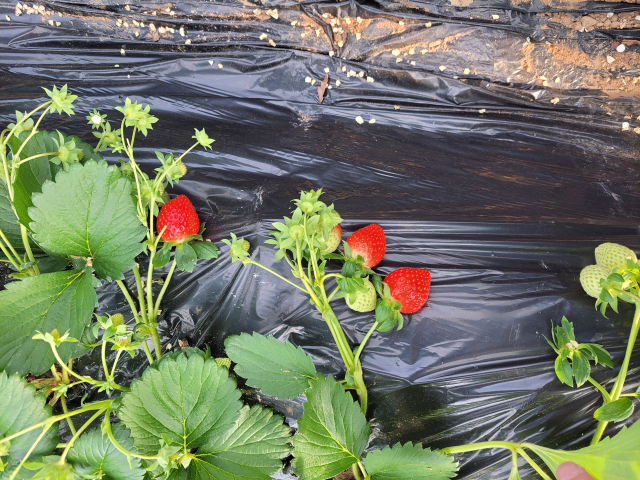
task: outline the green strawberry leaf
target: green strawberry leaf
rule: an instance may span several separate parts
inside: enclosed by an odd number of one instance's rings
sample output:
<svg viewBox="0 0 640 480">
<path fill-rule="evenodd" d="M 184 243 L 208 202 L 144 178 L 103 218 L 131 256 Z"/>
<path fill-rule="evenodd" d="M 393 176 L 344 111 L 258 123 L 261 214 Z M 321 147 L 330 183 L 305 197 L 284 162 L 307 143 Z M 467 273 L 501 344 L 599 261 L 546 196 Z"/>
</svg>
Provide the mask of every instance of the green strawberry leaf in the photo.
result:
<svg viewBox="0 0 640 480">
<path fill-rule="evenodd" d="M 176 265 L 180 270 L 188 272 L 192 272 L 196 264 L 197 260 L 197 256 L 195 250 L 188 244 L 181 244 L 176 247 L 175 253 L 175 257 Z"/>
<path fill-rule="evenodd" d="M 565 343 L 568 343 L 570 341 L 575 341 L 575 336 L 574 332 L 573 323 L 569 322 L 567 318 L 563 316 L 561 323 L 565 338 Z"/>
<path fill-rule="evenodd" d="M 6 183 L 3 178 L 0 182 L 0 228 L 11 245 L 22 255 L 24 254 L 24 248 L 22 245 L 22 240 L 20 224 L 13 210 L 9 197 Z M 0 250 L 0 258 L 5 258 L 2 254 Z"/>
<path fill-rule="evenodd" d="M 231 336 L 225 340 L 226 353 L 231 360 L 236 363 L 235 373 L 242 377 L 247 379 L 247 385 L 259 389 L 266 395 L 270 395 L 280 399 L 285 398 L 294 398 L 303 393 L 309 386 L 309 382 L 316 379 L 317 373 L 311 357 L 300 348 L 288 342 L 282 342 L 273 337 L 266 337 L 256 333 L 252 334 L 242 333 L 241 335 Z"/>
<path fill-rule="evenodd" d="M 49 159 L 55 157 L 55 152 L 53 155 L 36 158 L 18 167 L 14 184 L 14 206 L 20 222 L 27 227 L 31 222 L 27 209 L 32 206 L 31 196 L 35 192 L 40 192 L 43 182 L 53 180 L 55 174 L 59 168 L 51 163 Z M 20 155 L 21 160 L 38 154 L 57 151 L 57 147 L 48 131 L 42 131 L 34 135 L 23 149 Z M 11 137 L 9 144 L 14 156 L 30 132 L 23 132 L 19 138 Z"/>
<path fill-rule="evenodd" d="M 209 241 L 204 241 L 200 242 L 193 242 L 189 244 L 194 250 L 198 258 L 206 260 L 218 257 L 218 247 L 213 243 Z"/>
<path fill-rule="evenodd" d="M 634 408 L 633 402 L 629 397 L 624 397 L 607 404 L 601 407 L 594 412 L 594 419 L 601 421 L 616 422 L 624 420 L 633 414 Z"/>
<path fill-rule="evenodd" d="M 87 478 L 91 475 L 102 475 L 102 480 L 140 480 L 144 477 L 145 471 L 142 467 L 138 458 L 131 458 L 131 468 L 125 455 L 115 448 L 107 436 L 102 434 L 101 429 L 95 429 L 81 435 L 70 450 L 66 460 L 73 465 L 75 472 Z M 124 447 L 130 450 L 133 446 L 133 441 L 122 423 L 113 426 L 112 431 L 117 441 Z"/>
<path fill-rule="evenodd" d="M 70 270 L 62 272 L 43 274 L 7 284 L 5 290 L 0 292 L 0 369 L 25 375 L 29 372 L 39 375 L 48 370 L 54 363 L 54 357 L 48 344 L 40 340 L 32 340 L 33 335 L 38 331 L 45 333 L 57 329 L 62 333 L 68 332 L 72 338 L 80 338 L 85 328 L 90 322 L 93 309 L 97 302 L 96 294 L 92 284 L 92 274 L 82 271 Z M 64 343 L 57 349 L 64 362 L 68 361 L 77 347 L 73 344 Z"/>
<path fill-rule="evenodd" d="M 557 468 L 563 462 L 573 462 L 583 467 L 596 480 L 626 480 L 640 477 L 640 463 L 638 459 L 638 452 L 640 448 L 640 422 L 636 422 L 628 428 L 621 429 L 619 433 L 612 438 L 607 437 L 597 444 L 573 451 L 555 450 L 532 444 L 525 444 L 542 459 L 553 473 Z"/>
<path fill-rule="evenodd" d="M 211 353 L 209 348 L 207 345 L 206 350 L 202 350 L 198 348 L 192 347 L 187 347 L 183 350 L 176 350 L 169 352 L 164 353 L 158 362 L 154 362 L 153 366 L 157 366 L 159 362 L 160 363 L 164 361 L 169 359 L 174 360 L 181 356 L 185 356 L 190 359 L 193 356 L 200 356 L 204 362 L 211 357 Z"/>
<path fill-rule="evenodd" d="M 595 344 L 585 344 L 590 347 L 592 352 L 594 353 L 595 357 L 596 364 L 601 364 L 613 368 L 613 363 L 611 359 L 610 355 L 601 345 Z"/>
<path fill-rule="evenodd" d="M 107 280 L 124 278 L 123 273 L 133 268 L 135 264 L 134 258 L 144 249 L 141 242 L 146 232 L 137 217 L 136 208 L 130 193 L 132 188 L 131 182 L 120 176 L 119 170 L 103 161 L 98 162 L 88 161 L 84 165 L 73 163 L 68 172 L 60 171 L 54 181 L 43 184 L 42 193 L 34 194 L 32 199 L 35 206 L 29 209 L 29 215 L 34 220 L 31 226 L 36 241 L 46 250 L 58 256 L 92 258 L 92 265 L 97 275 Z"/>
<path fill-rule="evenodd" d="M 13 435 L 33 425 L 47 420 L 51 415 L 52 407 L 46 404 L 46 399 L 43 395 L 37 394 L 34 386 L 28 384 L 17 375 L 8 376 L 7 372 L 0 372 L 0 426 L 0 439 Z M 0 479 L 4 480 L 8 479 L 43 431 L 40 427 L 10 440 L 8 447 L 8 455 L 0 457 L 0 466 L 4 464 L 4 471 L 0 470 Z M 39 461 L 42 456 L 51 455 L 59 441 L 57 436 L 58 424 L 56 423 L 46 432 L 29 457 L 28 461 Z M 31 478 L 34 473 L 22 467 L 16 476 L 16 480 Z M 4 450 L 7 444 L 0 444 L 0 451 Z"/>
<path fill-rule="evenodd" d="M 573 387 L 573 374 L 571 365 L 566 357 L 558 356 L 555 362 L 555 371 L 558 378 L 561 382 L 566 384 L 571 387 Z"/>
<path fill-rule="evenodd" d="M 224 434 L 215 439 L 212 443 L 199 449 L 188 470 L 188 479 L 243 479 L 270 480 L 271 476 L 282 468 L 281 459 L 289 455 L 290 451 L 289 442 L 290 432 L 289 427 L 283 424 L 283 420 L 281 416 L 273 414 L 271 410 L 256 406 L 251 407 L 245 406 L 240 410 L 240 416 L 233 426 Z"/>
<path fill-rule="evenodd" d="M 54 155 L 38 157 L 20 165 L 17 170 L 14 185 L 14 205 L 20 222 L 27 227 L 32 221 L 28 214 L 28 209 L 33 206 L 32 199 L 32 194 L 41 192 L 42 184 L 46 181 L 53 181 L 57 172 L 61 168 L 50 161 L 56 157 L 60 135 L 64 142 L 74 142 L 76 147 L 82 151 L 81 160 L 85 161 L 89 159 L 102 160 L 102 155 L 93 152 L 92 146 L 83 142 L 76 136 L 68 136 L 60 132 L 54 132 L 40 131 L 34 135 L 22 149 L 20 156 L 20 160 L 41 154 L 50 152 Z M 18 138 L 12 136 L 9 141 L 9 145 L 14 155 L 32 132 L 22 132 Z"/>
<path fill-rule="evenodd" d="M 9 242 L 20 256 L 24 258 L 25 252 L 22 241 L 20 224 L 15 214 L 9 199 L 7 187 L 5 182 L 0 179 L 0 228 Z M 51 257 L 45 253 L 30 239 L 31 248 L 41 273 L 48 273 L 62 270 L 69 264 L 69 260 L 62 260 Z M 6 259 L 1 251 L 0 252 L 0 259 Z"/>
<path fill-rule="evenodd" d="M 161 268 L 165 266 L 169 262 L 170 258 L 171 247 L 170 244 L 164 244 L 163 248 L 157 250 L 153 258 L 153 266 L 156 268 Z"/>
<path fill-rule="evenodd" d="M 363 462 L 366 470 L 373 480 L 398 480 L 403 479 L 424 480 L 436 480 L 452 478 L 456 476 L 457 468 L 457 463 L 451 455 L 446 455 L 440 452 L 422 448 L 420 444 L 412 445 L 409 441 L 404 446 L 398 443 L 392 447 L 388 447 L 368 453 Z"/>
<path fill-rule="evenodd" d="M 212 358 L 204 360 L 202 355 L 193 355 L 189 358 L 180 354 L 176 359 L 165 359 L 146 369 L 141 378 L 131 383 L 131 391 L 123 395 L 118 415 L 130 431 L 137 451 L 146 455 L 154 455 L 159 451 L 160 440 L 164 439 L 169 446 L 176 445 L 188 450 L 210 444 L 219 436 L 228 431 L 239 417 L 241 405 L 239 400 L 240 391 L 236 389 L 236 381 L 228 377 L 228 369 L 218 366 Z"/>
<path fill-rule="evenodd" d="M 293 437 L 295 474 L 307 480 L 323 480 L 336 475 L 349 468 L 360 459 L 369 437 L 370 427 L 358 404 L 344 388 L 331 377 L 319 375 L 319 379 L 312 381 L 306 392 L 307 400 L 304 405 L 304 415 L 298 420 L 299 434 Z"/>
<path fill-rule="evenodd" d="M 591 367 L 587 358 L 579 351 L 573 351 L 572 364 L 573 374 L 575 378 L 577 387 L 582 386 L 587 380 L 590 374 Z"/>
</svg>

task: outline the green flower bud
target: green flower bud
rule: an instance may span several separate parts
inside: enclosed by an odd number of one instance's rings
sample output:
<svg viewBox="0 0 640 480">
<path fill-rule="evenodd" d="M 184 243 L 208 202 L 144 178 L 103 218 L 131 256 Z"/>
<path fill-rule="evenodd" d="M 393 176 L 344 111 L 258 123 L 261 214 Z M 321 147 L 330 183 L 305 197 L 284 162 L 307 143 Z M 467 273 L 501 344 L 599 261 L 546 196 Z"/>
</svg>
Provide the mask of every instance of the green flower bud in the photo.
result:
<svg viewBox="0 0 640 480">
<path fill-rule="evenodd" d="M 308 214 L 313 212 L 314 208 L 313 203 L 308 201 L 305 201 L 300 204 L 300 207 L 303 212 Z"/>
<path fill-rule="evenodd" d="M 301 225 L 294 225 L 289 229 L 289 233 L 291 237 L 295 240 L 299 240 L 303 238 L 304 234 L 304 231 Z"/>
</svg>

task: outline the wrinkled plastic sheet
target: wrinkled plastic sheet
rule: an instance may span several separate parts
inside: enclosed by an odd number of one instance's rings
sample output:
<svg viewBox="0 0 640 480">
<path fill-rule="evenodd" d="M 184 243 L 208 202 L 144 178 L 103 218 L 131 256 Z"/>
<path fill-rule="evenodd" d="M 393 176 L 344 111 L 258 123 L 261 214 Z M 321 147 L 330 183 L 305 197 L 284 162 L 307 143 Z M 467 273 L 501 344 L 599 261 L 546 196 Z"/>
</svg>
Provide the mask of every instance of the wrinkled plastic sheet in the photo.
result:
<svg viewBox="0 0 640 480">
<path fill-rule="evenodd" d="M 215 140 L 213 151 L 195 150 L 186 157 L 188 173 L 170 193 L 189 195 L 207 227 L 205 237 L 218 242 L 233 232 L 250 240 L 252 257 L 285 276 L 289 273 L 264 243 L 273 222 L 291 211 L 291 200 L 300 190 L 322 187 L 344 219 L 344 235 L 375 221 L 387 234 L 387 254 L 376 270 L 383 275 L 403 265 L 430 269 L 433 280 L 428 306 L 407 318 L 403 330 L 373 335 L 361 359 L 370 393 L 369 415 L 374 427 L 369 449 L 411 440 L 435 448 L 486 440 L 529 441 L 560 449 L 585 446 L 596 425 L 592 415 L 602 399 L 592 387 L 570 389 L 555 379 L 553 354 L 544 337 L 564 315 L 574 322 L 579 342 L 603 343 L 618 365 L 623 357 L 632 314 L 626 306 L 604 319 L 578 285 L 580 268 L 594 262 L 593 248 L 608 240 L 639 250 L 638 136 L 631 131 L 638 106 L 634 96 L 611 98 L 606 92 L 581 87 L 579 70 L 567 68 L 565 88 L 549 88 L 507 77 L 520 66 L 523 42 L 544 50 L 547 41 L 588 44 L 596 50 L 621 35 L 632 38 L 635 32 L 596 31 L 572 37 L 539 13 L 631 10 L 633 5 L 592 3 L 511 5 L 501 1 L 453 8 L 449 3 L 273 3 L 195 2 L 170 5 L 175 15 L 158 13 L 165 3 L 81 3 L 67 2 L 45 3 L 45 14 L 14 16 L 14 4 L 0 2 L 0 13 L 12 21 L 0 23 L 0 119 L 6 126 L 15 110 L 29 110 L 44 100 L 41 87 L 66 83 L 78 98 L 75 117 L 49 116 L 42 126 L 71 132 L 94 142 L 84 117 L 95 107 L 117 120 L 115 108 L 128 96 L 147 104 L 160 120 L 146 138 L 136 139 L 139 161 L 151 172 L 157 150 L 179 152 L 190 147 L 193 128 L 205 128 Z M 223 341 L 230 335 L 254 331 L 301 345 L 324 374 L 343 375 L 340 357 L 325 324 L 304 295 L 257 268 L 231 264 L 224 245 L 219 259 L 199 262 L 193 274 L 175 273 L 161 309 L 162 342 L 178 348 L 178 340 L 224 355 Z M 433 25 L 404 34 L 361 35 L 360 43 L 351 35 L 340 50 L 324 12 L 365 18 L 373 24 L 389 21 Z M 461 455 L 460 479 L 507 478 L 511 459 L 504 451 L 485 451 Z M 445 52 L 435 48 L 413 64 L 389 51 L 408 43 L 432 42 L 458 34 L 455 46 Z M 351 343 L 361 342 L 372 321 L 371 315 L 352 313 L 339 299 L 334 307 Z M 99 288 L 100 312 L 129 312 L 116 285 Z M 115 23 L 133 20 L 175 29 L 156 41 Z M 247 390 L 248 397 L 273 406 L 295 425 L 303 399 L 279 403 Z M 142 357 L 120 363 L 119 380 L 126 383 L 143 371 Z M 316 88 L 328 68 L 332 88 L 318 105 Z M 639 385 L 640 355 L 633 356 L 627 387 Z M 97 359 L 82 358 L 81 370 L 99 374 Z M 597 368 L 593 375 L 598 381 L 613 382 L 613 372 Z M 290 22 L 315 22 L 307 37 Z M 477 73 L 459 76 L 472 53 Z M 276 41 L 276 48 L 257 37 L 263 32 Z M 265 18 L 266 9 L 277 8 L 279 19 Z M 520 474 L 534 476 L 525 466 Z"/>
</svg>

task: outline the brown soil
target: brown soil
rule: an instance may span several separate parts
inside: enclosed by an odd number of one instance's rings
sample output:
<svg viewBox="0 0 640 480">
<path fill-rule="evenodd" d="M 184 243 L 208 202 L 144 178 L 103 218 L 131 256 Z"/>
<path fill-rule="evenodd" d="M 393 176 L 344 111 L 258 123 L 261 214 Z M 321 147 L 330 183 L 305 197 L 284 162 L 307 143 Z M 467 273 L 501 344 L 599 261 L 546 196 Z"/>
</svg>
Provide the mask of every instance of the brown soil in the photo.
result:
<svg viewBox="0 0 640 480">
<path fill-rule="evenodd" d="M 612 12 L 593 13 L 583 16 L 560 13 L 548 14 L 539 14 L 539 16 L 549 17 L 550 21 L 560 24 L 570 29 L 580 32 L 589 32 L 595 29 L 602 30 L 610 30 L 640 28 L 640 20 L 636 20 L 636 17 L 640 16 L 640 10 L 634 10 L 636 11 L 622 12 L 615 14 L 611 14 Z"/>
<path fill-rule="evenodd" d="M 522 53 L 521 70 L 530 73 L 535 73 L 535 64 L 533 59 L 532 54 L 535 48 L 534 43 L 526 43 L 522 48 Z"/>
<path fill-rule="evenodd" d="M 575 88 L 601 90 L 611 98 L 626 97 L 632 96 L 640 98 L 639 77 L 624 75 L 624 71 L 634 69 L 640 64 L 640 54 L 628 50 L 624 52 L 610 51 L 603 51 L 589 55 L 576 46 L 560 44 L 536 45 L 529 43 L 522 48 L 522 56 L 521 67 L 523 71 L 534 75 L 534 81 L 538 84 L 552 88 Z"/>
<path fill-rule="evenodd" d="M 589 55 L 577 48 L 573 48 L 562 44 L 552 44 L 546 46 L 548 52 L 552 55 L 554 62 L 561 64 L 565 64 L 588 68 L 592 70 L 600 70 L 614 72 L 622 70 L 634 69 L 640 67 L 640 54 L 629 50 L 623 52 L 611 51 L 606 54 L 602 53 L 593 55 Z M 608 61 L 613 58 L 613 62 Z"/>
<path fill-rule="evenodd" d="M 640 84 L 638 83 L 639 77 L 626 77 L 612 78 L 608 76 L 593 74 L 585 76 L 583 84 L 584 83 L 585 88 L 601 90 L 606 93 L 610 99 L 634 96 L 632 97 L 640 98 Z"/>
<path fill-rule="evenodd" d="M 543 4 L 544 4 L 550 7 L 558 8 L 569 7 L 573 7 L 579 4 L 584 4 L 586 0 L 541 0 Z M 611 3 L 624 3 L 635 4 L 640 3 L 640 0 L 604 0 L 604 2 Z M 518 3 L 530 3 L 529 1 L 523 0 Z M 514 0 L 510 0 L 515 4 L 516 3 Z"/>
<path fill-rule="evenodd" d="M 320 20 L 326 24 L 321 30 L 324 32 L 328 28 L 332 33 L 333 40 L 332 45 L 340 52 L 345 46 L 349 38 L 352 41 L 358 41 L 362 39 L 370 39 L 370 35 L 375 35 L 375 32 L 366 29 L 371 24 L 371 20 L 361 18 L 359 23 L 357 17 L 351 17 L 344 15 L 335 16 L 329 13 L 324 13 L 320 16 Z M 386 22 L 390 24 L 393 22 Z M 395 25 L 399 27 L 398 23 Z"/>
<path fill-rule="evenodd" d="M 349 469 L 345 471 L 334 477 L 333 476 L 333 480 L 355 480 L 355 477 L 351 469 Z"/>
</svg>

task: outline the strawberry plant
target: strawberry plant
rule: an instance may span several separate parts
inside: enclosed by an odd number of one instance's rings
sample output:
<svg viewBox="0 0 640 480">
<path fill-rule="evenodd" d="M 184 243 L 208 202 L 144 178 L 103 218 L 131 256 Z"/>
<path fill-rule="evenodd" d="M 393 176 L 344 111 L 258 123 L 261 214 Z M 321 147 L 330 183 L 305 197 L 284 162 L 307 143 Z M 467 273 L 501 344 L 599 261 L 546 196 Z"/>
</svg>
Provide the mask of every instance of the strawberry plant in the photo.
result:
<svg viewBox="0 0 640 480">
<path fill-rule="evenodd" d="M 298 279 L 298 283 L 294 283 L 250 258 L 249 253 L 243 247 L 244 240 L 232 235 L 232 240 L 223 240 L 230 248 L 230 254 L 233 262 L 240 261 L 245 265 L 254 264 L 268 271 L 310 296 L 311 303 L 322 315 L 331 333 L 345 365 L 346 375 L 342 382 L 346 388 L 355 390 L 359 398 L 362 412 L 367 412 L 367 391 L 364 384 L 360 356 L 368 340 L 375 330 L 386 332 L 404 326 L 401 311 L 415 312 L 427 301 L 430 285 L 430 273 L 422 269 L 402 269 L 390 275 L 398 298 L 394 298 L 389 286 L 371 269 L 381 261 L 386 251 L 386 241 L 383 229 L 374 223 L 355 232 L 344 242 L 343 253 L 335 253 L 342 233 L 340 225 L 342 219 L 332 206 L 320 201 L 322 189 L 316 191 L 302 192 L 299 199 L 294 200 L 296 207 L 291 216 L 272 225 L 277 229 L 270 233 L 273 238 L 266 241 L 276 249 L 275 260 L 284 259 L 289 265 L 293 276 Z M 353 311 L 364 312 L 375 311 L 375 320 L 362 342 L 357 348 L 351 347 L 339 322 L 330 304 L 332 299 L 345 298 L 347 304 Z M 339 260 L 344 263 L 340 272 L 325 272 L 329 260 Z M 326 291 L 331 281 L 336 283 L 332 291 Z"/>
<path fill-rule="evenodd" d="M 228 359 L 212 359 L 208 353 L 195 349 L 163 354 L 158 332 L 158 317 L 163 298 L 175 269 L 191 272 L 198 260 L 217 257 L 217 246 L 202 239 L 204 227 L 185 195 L 170 200 L 165 190 L 187 173 L 182 158 L 197 145 L 209 149 L 212 141 L 203 130 L 194 132 L 195 145 L 178 156 L 156 152 L 160 165 L 151 176 L 135 160 L 134 145 L 137 133 L 146 136 L 158 119 L 149 113 L 150 109 L 128 99 L 122 107 L 115 108 L 123 117 L 116 128 L 96 109 L 87 118 L 98 141 L 95 149 L 74 136 L 38 129 L 46 115 L 53 112 L 72 114 L 76 97 L 63 88 L 45 91 L 50 99 L 29 113 L 16 112 L 16 121 L 0 134 L 0 249 L 15 278 L 0 295 L 0 479 L 50 478 L 63 480 L 99 478 L 141 480 L 145 475 L 199 478 L 267 478 L 283 466 L 280 459 L 289 455 L 289 428 L 267 408 L 242 406 L 235 380 L 229 376 Z M 122 314 L 92 315 L 97 304 L 96 287 L 105 282 L 115 282 L 128 302 L 134 323 L 126 324 Z M 132 356 L 143 350 L 150 366 L 130 385 L 121 385 L 114 374 L 123 354 Z M 100 351 L 102 372 L 93 378 L 75 370 L 73 360 L 96 348 Z M 84 403 L 74 410 L 68 409 L 67 396 L 78 389 L 103 399 Z M 158 293 L 153 292 L 154 271 L 172 262 Z M 108 148 L 125 156 L 118 166 L 109 165 L 99 153 Z M 68 423 L 69 439 L 61 444 L 58 434 L 58 422 Z M 20 377 L 30 373 L 37 376 L 49 371 L 52 377 L 35 379 L 30 386 Z M 135 260 L 142 255 L 149 257 L 146 275 Z M 125 273 L 132 272 L 134 293 L 126 283 Z M 63 412 L 53 416 L 51 405 L 59 404 Z"/>
<path fill-rule="evenodd" d="M 288 342 L 284 343 L 255 333 L 229 337 L 225 343 L 227 355 L 235 364 L 235 373 L 247 379 L 247 384 L 277 398 L 293 398 L 303 393 L 307 397 L 297 435 L 292 440 L 295 473 L 308 480 L 322 480 L 351 468 L 356 479 L 427 478 L 453 478 L 458 468 L 451 455 L 486 449 L 507 449 L 512 455 L 511 480 L 519 480 L 518 457 L 522 457 L 544 480 L 552 479 L 528 454 L 527 450 L 536 453 L 553 473 L 564 462 L 577 462 L 596 479 L 615 478 L 636 478 L 640 471 L 637 451 L 640 447 L 640 425 L 636 424 L 600 442 L 607 421 L 624 421 L 634 412 L 632 398 L 640 398 L 640 392 L 621 394 L 640 323 L 640 264 L 631 250 L 615 244 L 603 244 L 596 249 L 597 265 L 584 268 L 580 278 L 586 292 L 597 298 L 603 314 L 609 304 L 617 312 L 617 299 L 636 303 L 636 309 L 627 351 L 615 383 L 609 392 L 590 376 L 591 362 L 611 368 L 613 363 L 607 351 L 599 344 L 578 344 L 572 324 L 564 317 L 560 326 L 552 326 L 551 346 L 558 355 L 555 364 L 556 375 L 566 385 L 579 387 L 588 381 L 601 392 L 605 404 L 594 413 L 599 423 L 591 446 L 575 451 L 556 450 L 529 443 L 490 441 L 451 447 L 436 452 L 410 443 L 363 454 L 370 428 L 366 420 L 367 394 L 359 358 L 368 340 L 375 331 L 385 332 L 403 326 L 402 313 L 414 313 L 424 305 L 429 295 L 431 276 L 427 270 L 419 268 L 401 268 L 387 275 L 384 281 L 372 270 L 383 258 L 387 246 L 383 229 L 374 224 L 356 231 L 344 243 L 342 253 L 334 253 L 336 228 L 342 220 L 333 208 L 320 201 L 322 191 L 302 192 L 292 216 L 273 224 L 275 228 L 267 242 L 276 248 L 275 258 L 286 261 L 296 281 L 289 280 L 252 259 L 248 251 L 242 248 L 244 241 L 232 234 L 231 240 L 226 240 L 232 260 L 261 267 L 310 296 L 310 301 L 320 312 L 332 334 L 344 362 L 345 378 L 338 382 L 317 372 L 311 358 Z M 340 323 L 330 305 L 331 301 L 342 296 L 351 309 L 360 312 L 373 312 L 372 325 L 360 344 L 354 347 L 348 344 Z M 342 262 L 342 268 L 330 271 L 330 259 Z M 360 410 L 348 391 L 354 390 L 360 403 Z M 337 285 L 328 294 L 326 289 L 330 279 Z"/>
</svg>

